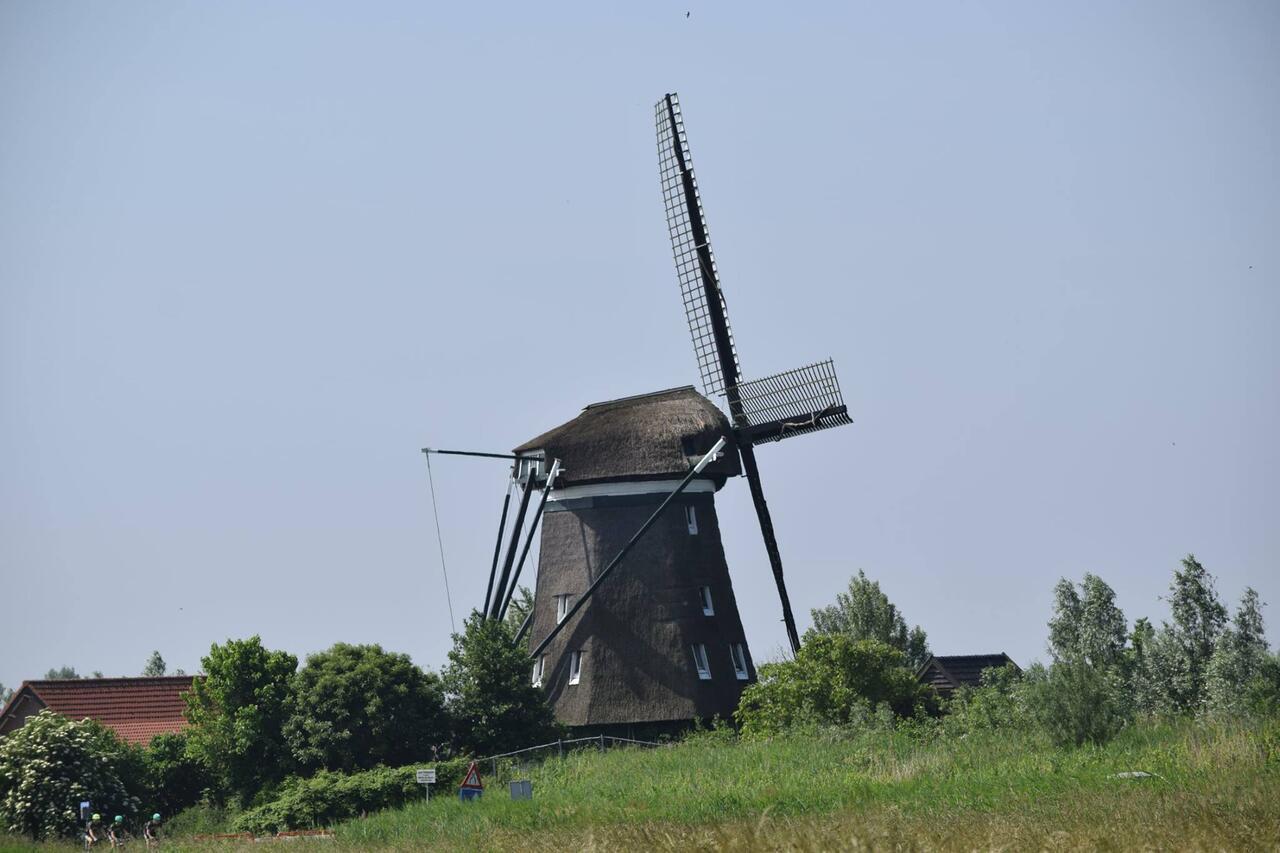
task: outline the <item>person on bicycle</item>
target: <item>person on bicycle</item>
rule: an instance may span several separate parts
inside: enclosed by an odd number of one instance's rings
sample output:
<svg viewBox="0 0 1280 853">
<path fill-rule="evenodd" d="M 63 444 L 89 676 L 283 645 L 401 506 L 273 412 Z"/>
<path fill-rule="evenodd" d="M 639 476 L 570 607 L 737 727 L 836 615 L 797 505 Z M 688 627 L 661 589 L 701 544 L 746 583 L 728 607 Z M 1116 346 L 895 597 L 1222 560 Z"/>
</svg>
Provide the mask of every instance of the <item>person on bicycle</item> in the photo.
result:
<svg viewBox="0 0 1280 853">
<path fill-rule="evenodd" d="M 112 848 L 121 848 L 129 837 L 124 825 L 124 819 L 122 815 L 116 815 L 108 833 Z"/>
<path fill-rule="evenodd" d="M 102 830 L 101 815 L 95 812 L 86 825 L 84 837 L 86 849 L 92 849 L 99 839 L 99 834 Z"/>
<path fill-rule="evenodd" d="M 161 817 L 159 813 L 154 813 L 149 821 L 144 824 L 143 834 L 146 846 L 149 849 L 159 844 L 160 834 Z"/>
</svg>

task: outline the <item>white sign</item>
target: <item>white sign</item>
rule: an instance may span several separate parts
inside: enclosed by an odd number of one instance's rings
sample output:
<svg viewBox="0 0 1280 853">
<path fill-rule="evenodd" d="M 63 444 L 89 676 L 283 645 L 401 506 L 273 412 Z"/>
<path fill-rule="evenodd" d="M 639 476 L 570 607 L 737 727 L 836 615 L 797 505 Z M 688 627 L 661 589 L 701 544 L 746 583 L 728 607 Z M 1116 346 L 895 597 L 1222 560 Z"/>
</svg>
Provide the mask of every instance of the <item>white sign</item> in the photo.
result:
<svg viewBox="0 0 1280 853">
<path fill-rule="evenodd" d="M 418 769 L 416 772 L 416 780 L 418 784 L 436 784 L 436 768 L 430 768 L 428 769 Z"/>
</svg>

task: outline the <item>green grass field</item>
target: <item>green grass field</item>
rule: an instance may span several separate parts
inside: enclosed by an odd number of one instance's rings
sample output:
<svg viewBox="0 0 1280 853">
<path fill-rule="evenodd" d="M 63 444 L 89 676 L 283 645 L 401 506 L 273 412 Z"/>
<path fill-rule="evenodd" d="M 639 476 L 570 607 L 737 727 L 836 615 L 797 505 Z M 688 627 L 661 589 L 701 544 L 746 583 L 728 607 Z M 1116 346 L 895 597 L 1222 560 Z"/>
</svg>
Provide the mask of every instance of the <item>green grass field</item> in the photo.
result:
<svg viewBox="0 0 1280 853">
<path fill-rule="evenodd" d="M 580 753 L 533 768 L 534 801 L 513 803 L 502 789 L 491 788 L 481 802 L 464 804 L 449 796 L 338 825 L 334 841 L 297 842 L 326 849 L 691 849 L 827 850 L 832 849 L 1109 849 L 1280 850 L 1280 723 L 1247 725 L 1143 725 L 1127 731 L 1106 747 L 1057 750 L 1030 736 L 992 734 L 919 742 L 897 733 L 795 736 L 766 742 L 739 742 L 710 735 L 663 749 Z M 172 838 L 167 850 L 244 846 L 196 844 Z M 1141 780 L 1113 778 L 1112 774 L 1136 769 L 1157 775 Z"/>
</svg>

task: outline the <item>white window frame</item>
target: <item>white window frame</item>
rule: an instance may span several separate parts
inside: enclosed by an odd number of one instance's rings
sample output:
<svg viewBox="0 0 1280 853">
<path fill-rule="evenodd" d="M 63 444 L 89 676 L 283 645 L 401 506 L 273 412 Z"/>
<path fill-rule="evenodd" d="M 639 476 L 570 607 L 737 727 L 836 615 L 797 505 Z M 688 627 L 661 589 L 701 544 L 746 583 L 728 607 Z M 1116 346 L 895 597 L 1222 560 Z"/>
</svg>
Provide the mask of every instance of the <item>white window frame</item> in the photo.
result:
<svg viewBox="0 0 1280 853">
<path fill-rule="evenodd" d="M 700 605 L 704 616 L 715 616 L 714 605 L 710 586 L 699 586 L 699 593 Z"/>
<path fill-rule="evenodd" d="M 539 656 L 535 661 L 533 667 L 532 685 L 535 687 L 541 687 L 545 670 L 546 658 L 548 657 L 544 654 Z"/>
<path fill-rule="evenodd" d="M 697 643 L 692 646 L 694 662 L 700 680 L 711 680 L 711 674 L 705 644 Z"/>
<path fill-rule="evenodd" d="M 739 643 L 734 643 L 730 645 L 731 658 L 736 676 L 738 680 L 749 680 L 749 673 L 745 655 L 745 648 L 743 644 Z"/>
<path fill-rule="evenodd" d="M 555 596 L 556 606 L 556 621 L 557 625 L 564 621 L 572 604 L 572 594 L 558 594 Z"/>
<path fill-rule="evenodd" d="M 581 676 L 583 652 L 580 650 L 571 651 L 568 685 L 576 685 L 580 683 Z"/>
<path fill-rule="evenodd" d="M 696 507 L 691 504 L 685 505 L 685 518 L 689 535 L 698 535 L 698 528 L 696 514 Z"/>
</svg>

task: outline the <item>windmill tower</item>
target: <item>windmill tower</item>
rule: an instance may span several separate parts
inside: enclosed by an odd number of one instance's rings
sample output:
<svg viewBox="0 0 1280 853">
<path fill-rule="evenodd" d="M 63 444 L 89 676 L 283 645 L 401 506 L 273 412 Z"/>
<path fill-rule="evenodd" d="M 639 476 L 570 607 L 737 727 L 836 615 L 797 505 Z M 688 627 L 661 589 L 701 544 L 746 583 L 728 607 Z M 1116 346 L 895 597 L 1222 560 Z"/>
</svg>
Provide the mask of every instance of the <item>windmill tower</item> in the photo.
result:
<svg viewBox="0 0 1280 853">
<path fill-rule="evenodd" d="M 526 623 L 533 655 L 533 680 L 545 687 L 559 720 L 572 726 L 604 729 L 732 715 L 742 690 L 755 676 L 723 550 L 713 496 L 729 478 L 743 474 L 748 481 L 793 652 L 800 644 L 785 586 L 782 563 L 755 456 L 755 446 L 850 423 L 830 359 L 756 380 L 743 381 L 676 95 L 668 94 L 656 106 L 660 178 L 679 285 L 705 394 L 723 396 L 728 415 L 690 386 L 589 405 L 576 418 L 516 447 L 516 474 L 526 483 L 516 524 L 518 529 L 535 483 L 543 483 L 541 551 L 534 607 Z M 705 457 L 720 438 L 725 439 L 724 454 L 714 462 Z M 548 459 L 559 461 L 559 478 L 542 473 Z M 496 598 L 512 594 L 504 568 Z M 500 616 L 506 606 L 495 599 L 491 615 Z"/>
</svg>

